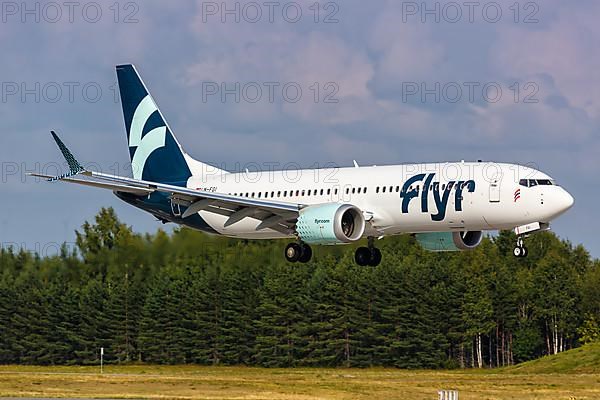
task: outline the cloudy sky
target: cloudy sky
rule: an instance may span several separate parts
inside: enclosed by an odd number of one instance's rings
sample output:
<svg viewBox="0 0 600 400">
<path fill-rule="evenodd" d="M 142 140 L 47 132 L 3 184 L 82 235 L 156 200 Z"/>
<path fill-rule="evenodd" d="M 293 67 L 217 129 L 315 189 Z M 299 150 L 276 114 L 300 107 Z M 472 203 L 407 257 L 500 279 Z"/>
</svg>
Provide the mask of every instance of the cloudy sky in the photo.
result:
<svg viewBox="0 0 600 400">
<path fill-rule="evenodd" d="M 351 165 L 353 158 L 362 164 L 484 159 L 534 165 L 557 179 L 576 199 L 575 207 L 553 224 L 554 231 L 576 244 L 582 243 L 598 258 L 600 247 L 593 222 L 598 216 L 596 202 L 600 169 L 600 53 L 596 50 L 600 39 L 600 3 L 594 0 L 564 1 L 431 2 L 298 0 L 263 2 L 136 2 L 2 2 L 0 32 L 2 98 L 0 106 L 2 185 L 0 224 L 0 242 L 43 252 L 64 241 L 73 242 L 75 230 L 103 206 L 114 206 L 122 219 L 140 231 L 153 231 L 160 225 L 149 215 L 121 203 L 109 192 L 25 178 L 26 171 L 54 172 L 63 161 L 48 132 L 54 128 L 82 162 L 106 172 L 127 174 L 128 155 L 120 105 L 115 95 L 115 64 L 135 63 L 179 139 L 194 157 L 237 170 L 253 165 L 297 163 L 305 167 L 328 164 Z"/>
</svg>

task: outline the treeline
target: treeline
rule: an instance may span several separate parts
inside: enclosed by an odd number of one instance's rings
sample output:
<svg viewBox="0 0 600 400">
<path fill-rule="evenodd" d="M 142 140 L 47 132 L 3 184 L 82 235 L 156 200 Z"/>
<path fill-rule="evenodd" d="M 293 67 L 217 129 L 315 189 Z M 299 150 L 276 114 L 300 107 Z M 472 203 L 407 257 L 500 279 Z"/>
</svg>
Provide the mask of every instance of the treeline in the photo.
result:
<svg viewBox="0 0 600 400">
<path fill-rule="evenodd" d="M 105 362 L 118 363 L 136 362 L 167 363 L 236 364 L 271 366 L 389 366 L 411 368 L 493 367 L 507 365 L 566 350 L 598 337 L 600 314 L 600 264 L 581 247 L 575 247 L 548 232 L 528 238 L 529 258 L 516 260 L 511 254 L 516 238 L 508 231 L 485 241 L 473 252 L 435 254 L 423 251 L 411 236 L 388 238 L 378 243 L 383 253 L 383 263 L 376 268 L 355 266 L 352 246 L 314 247 L 316 255 L 310 264 L 287 264 L 282 255 L 285 242 L 231 240 L 182 229 L 169 235 L 160 230 L 154 235 L 139 235 L 118 220 L 112 209 L 103 209 L 92 223 L 85 223 L 77 235 L 77 249 L 62 248 L 61 254 L 46 257 L 10 249 L 0 250 L 0 364 L 91 364 L 99 361 L 99 347 L 105 347 Z"/>
</svg>

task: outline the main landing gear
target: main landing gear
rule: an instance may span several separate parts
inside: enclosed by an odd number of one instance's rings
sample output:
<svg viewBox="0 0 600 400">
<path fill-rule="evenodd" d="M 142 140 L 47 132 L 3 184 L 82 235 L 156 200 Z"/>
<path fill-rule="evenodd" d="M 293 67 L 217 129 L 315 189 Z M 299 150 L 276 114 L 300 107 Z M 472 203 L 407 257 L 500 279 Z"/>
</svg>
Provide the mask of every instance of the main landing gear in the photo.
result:
<svg viewBox="0 0 600 400">
<path fill-rule="evenodd" d="M 375 266 L 379 265 L 382 259 L 382 255 L 380 250 L 374 246 L 374 238 L 370 237 L 368 239 L 368 247 L 360 247 L 356 249 L 355 258 L 356 263 L 360 266 Z M 288 262 L 294 263 L 296 262 L 305 263 L 309 262 L 312 257 L 312 249 L 308 244 L 301 242 L 292 242 L 287 245 L 285 249 L 285 257 Z"/>
<path fill-rule="evenodd" d="M 528 254 L 528 249 L 524 246 L 523 239 L 520 235 L 517 239 L 517 243 L 516 246 L 513 251 L 513 255 L 516 257 L 521 258 L 526 257 Z"/>
<path fill-rule="evenodd" d="M 368 241 L 368 247 L 360 247 L 356 249 L 355 256 L 355 262 L 360 266 L 378 266 L 382 259 L 382 255 L 380 250 L 374 246 L 374 238 L 369 236 Z"/>
<path fill-rule="evenodd" d="M 312 249 L 308 244 L 300 242 L 301 243 L 294 242 L 287 245 L 285 251 L 285 257 L 287 261 L 292 263 L 297 262 L 306 263 L 311 260 L 312 254 Z"/>
</svg>

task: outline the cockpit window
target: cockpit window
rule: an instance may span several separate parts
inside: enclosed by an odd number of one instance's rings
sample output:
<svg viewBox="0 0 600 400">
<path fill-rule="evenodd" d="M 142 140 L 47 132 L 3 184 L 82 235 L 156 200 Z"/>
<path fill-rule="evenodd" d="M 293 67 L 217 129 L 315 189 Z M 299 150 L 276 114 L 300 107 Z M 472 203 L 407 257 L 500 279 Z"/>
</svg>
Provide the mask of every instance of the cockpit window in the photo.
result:
<svg viewBox="0 0 600 400">
<path fill-rule="evenodd" d="M 518 183 L 522 186 L 529 187 L 533 187 L 539 185 L 546 186 L 555 185 L 554 181 L 553 181 L 549 179 L 521 179 Z"/>
</svg>

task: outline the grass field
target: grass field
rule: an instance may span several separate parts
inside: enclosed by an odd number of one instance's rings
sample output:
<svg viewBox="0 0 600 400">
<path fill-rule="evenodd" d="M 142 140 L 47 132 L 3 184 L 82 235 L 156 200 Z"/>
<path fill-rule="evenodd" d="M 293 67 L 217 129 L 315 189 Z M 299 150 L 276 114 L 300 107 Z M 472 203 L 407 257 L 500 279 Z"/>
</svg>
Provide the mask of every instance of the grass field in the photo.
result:
<svg viewBox="0 0 600 400">
<path fill-rule="evenodd" d="M 60 367 L 0 366 L 0 397 L 56 397 L 217 399 L 380 399 L 437 400 L 439 389 L 458 390 L 461 400 L 539 399 L 566 400 L 600 399 L 600 343 L 506 369 L 454 371 L 411 371 L 391 369 L 270 369 L 239 367 L 164 366 L 138 365 L 105 367 L 102 376 L 98 367 Z"/>
</svg>

